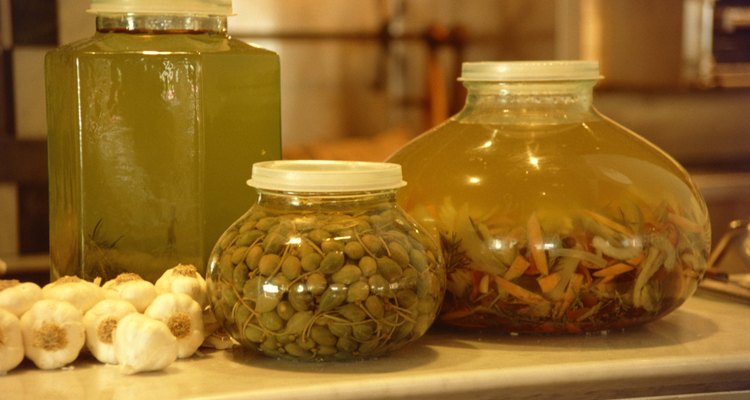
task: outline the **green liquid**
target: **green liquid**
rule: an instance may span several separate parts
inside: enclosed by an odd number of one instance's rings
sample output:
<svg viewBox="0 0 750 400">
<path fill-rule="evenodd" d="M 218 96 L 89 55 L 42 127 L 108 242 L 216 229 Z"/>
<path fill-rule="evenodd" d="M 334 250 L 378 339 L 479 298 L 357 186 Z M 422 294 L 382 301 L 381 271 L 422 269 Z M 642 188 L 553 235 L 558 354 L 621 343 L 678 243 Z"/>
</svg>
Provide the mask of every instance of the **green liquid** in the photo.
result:
<svg viewBox="0 0 750 400">
<path fill-rule="evenodd" d="M 191 263 L 203 271 L 210 252 L 220 234 L 250 206 L 255 195 L 245 184 L 253 162 L 281 158 L 280 131 L 279 61 L 277 54 L 219 35 L 197 34 L 144 35 L 109 33 L 63 47 L 49 54 L 46 61 L 49 132 L 50 224 L 50 248 L 53 279 L 65 275 L 109 279 L 122 272 L 135 272 L 152 281 L 177 263 Z"/>
</svg>

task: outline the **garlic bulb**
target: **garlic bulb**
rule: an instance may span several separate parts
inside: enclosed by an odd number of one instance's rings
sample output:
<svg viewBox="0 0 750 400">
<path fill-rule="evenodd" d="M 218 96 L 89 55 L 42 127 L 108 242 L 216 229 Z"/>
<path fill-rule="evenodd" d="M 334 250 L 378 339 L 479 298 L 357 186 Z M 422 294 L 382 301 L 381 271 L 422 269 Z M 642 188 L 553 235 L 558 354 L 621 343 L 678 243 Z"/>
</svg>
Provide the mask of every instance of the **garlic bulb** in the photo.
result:
<svg viewBox="0 0 750 400">
<path fill-rule="evenodd" d="M 39 369 L 53 369 L 62 367 L 74 361 L 80 353 L 85 341 L 85 330 L 83 324 L 83 316 L 80 310 L 66 301 L 51 299 L 43 299 L 38 301 L 26 312 L 22 315 L 20 322 L 23 338 L 25 354 Z"/>
<path fill-rule="evenodd" d="M 24 350 L 21 331 L 19 318 L 13 313 L 0 308 L 0 375 L 4 375 L 9 371 L 18 366 L 22 361 L 24 357 Z"/>
<path fill-rule="evenodd" d="M 87 281 L 75 276 L 64 276 L 55 281 L 47 284 L 42 289 L 44 299 L 54 299 L 67 301 L 77 307 L 83 314 L 95 304 L 104 298 L 104 292 L 97 282 L 93 282 Z"/>
<path fill-rule="evenodd" d="M 178 265 L 165 271 L 159 279 L 155 283 L 157 294 L 166 293 L 183 293 L 188 295 L 198 302 L 202 309 L 207 305 L 206 281 L 193 264 L 178 264 Z"/>
<path fill-rule="evenodd" d="M 42 289 L 36 283 L 30 282 L 21 282 L 17 280 L 0 280 L 0 308 L 4 309 L 14 314 L 19 317 L 25 312 L 38 300 L 42 298 Z"/>
<path fill-rule="evenodd" d="M 104 283 L 102 287 L 104 290 L 106 298 L 115 299 L 121 299 L 126 300 L 133 304 L 138 312 L 143 312 L 153 300 L 156 296 L 156 290 L 154 284 L 144 279 L 139 275 L 134 273 L 123 273 L 114 278 Z"/>
<path fill-rule="evenodd" d="M 177 340 L 164 323 L 139 313 L 130 313 L 119 320 L 114 336 L 114 346 L 116 358 L 120 366 L 121 373 L 132 374 L 140 372 L 162 370 L 177 359 Z"/>
<path fill-rule="evenodd" d="M 178 346 L 178 358 L 185 358 L 193 355 L 200 346 L 204 339 L 202 307 L 191 297 L 183 293 L 164 293 L 157 296 L 144 313 L 151 318 L 159 320 L 165 323 L 177 340 Z"/>
<path fill-rule="evenodd" d="M 86 330 L 86 345 L 89 350 L 96 359 L 103 363 L 116 364 L 117 360 L 113 343 L 113 335 L 117 327 L 119 320 L 128 314 L 137 312 L 135 306 L 126 300 L 118 299 L 106 299 L 99 302 L 86 312 L 83 318 L 83 322 Z"/>
</svg>

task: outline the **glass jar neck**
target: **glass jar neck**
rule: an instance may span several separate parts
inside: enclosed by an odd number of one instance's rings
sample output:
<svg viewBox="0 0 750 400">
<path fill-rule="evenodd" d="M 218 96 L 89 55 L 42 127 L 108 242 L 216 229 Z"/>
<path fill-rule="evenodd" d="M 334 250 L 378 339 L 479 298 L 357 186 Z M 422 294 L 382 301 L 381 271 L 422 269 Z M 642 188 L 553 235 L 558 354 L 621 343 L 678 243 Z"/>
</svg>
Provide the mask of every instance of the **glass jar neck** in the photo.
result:
<svg viewBox="0 0 750 400">
<path fill-rule="evenodd" d="M 125 13 L 117 14 L 96 15 L 96 28 L 99 33 L 178 34 L 201 34 L 205 33 L 227 35 L 227 16 L 177 15 L 160 15 Z"/>
<path fill-rule="evenodd" d="M 592 114 L 593 87 L 597 81 L 553 81 L 551 82 L 463 82 L 468 91 L 465 105 L 459 114 L 458 118 L 488 118 L 506 120 L 510 119 L 529 122 L 543 122 L 578 121 Z"/>
<path fill-rule="evenodd" d="M 258 193 L 257 204 L 263 206 L 271 208 L 280 208 L 285 209 L 290 208 L 301 211 L 308 210 L 332 210 L 369 209 L 375 207 L 379 208 L 385 205 L 396 207 L 396 190 L 387 190 L 372 192 L 330 193 L 296 193 L 256 189 Z"/>
</svg>

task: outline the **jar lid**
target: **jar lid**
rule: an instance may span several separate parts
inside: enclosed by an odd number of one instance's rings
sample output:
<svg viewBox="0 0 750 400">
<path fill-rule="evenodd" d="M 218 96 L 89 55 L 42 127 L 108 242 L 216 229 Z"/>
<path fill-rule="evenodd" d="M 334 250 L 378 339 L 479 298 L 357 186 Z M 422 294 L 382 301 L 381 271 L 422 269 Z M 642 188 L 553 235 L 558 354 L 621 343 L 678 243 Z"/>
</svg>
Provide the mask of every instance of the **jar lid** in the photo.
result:
<svg viewBox="0 0 750 400">
<path fill-rule="evenodd" d="M 554 61 L 533 61 L 485 62 L 466 62 L 462 64 L 462 74 L 459 81 L 555 81 L 578 80 L 600 80 L 598 61 L 578 60 L 572 60 L 566 61 L 556 60 Z"/>
<path fill-rule="evenodd" d="M 196 15 L 214 15 L 225 16 L 232 15 L 232 0 L 91 0 L 91 6 L 88 12 L 99 14 L 112 13 L 136 13 L 159 14 Z"/>
<path fill-rule="evenodd" d="M 354 161 L 314 160 L 278 160 L 255 163 L 252 169 L 252 178 L 247 181 L 247 185 L 260 189 L 296 192 L 358 192 L 396 189 L 405 186 L 406 182 L 402 180 L 402 173 L 400 164 L 390 163 Z"/>
</svg>

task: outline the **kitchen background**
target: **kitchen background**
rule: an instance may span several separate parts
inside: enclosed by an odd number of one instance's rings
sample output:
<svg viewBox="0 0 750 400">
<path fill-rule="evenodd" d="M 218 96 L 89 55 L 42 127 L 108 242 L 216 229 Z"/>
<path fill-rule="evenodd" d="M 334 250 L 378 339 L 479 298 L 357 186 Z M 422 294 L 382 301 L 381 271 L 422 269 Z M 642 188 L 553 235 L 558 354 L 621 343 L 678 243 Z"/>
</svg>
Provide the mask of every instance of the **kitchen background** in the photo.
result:
<svg viewBox="0 0 750 400">
<path fill-rule="evenodd" d="M 235 15 L 228 20 L 231 35 L 279 52 L 282 64 L 282 121 L 284 152 L 286 158 L 382 159 L 406 141 L 457 111 L 463 103 L 463 91 L 456 81 L 462 61 L 599 58 L 605 79 L 598 87 L 594 102 L 599 110 L 662 147 L 690 170 L 709 204 L 716 241 L 732 218 L 750 218 L 750 0 L 315 0 L 234 0 Z M 43 59 L 49 49 L 94 34 L 94 17 L 85 12 L 91 0 L 0 0 L 0 258 L 47 253 L 47 203 L 46 136 Z"/>
</svg>

